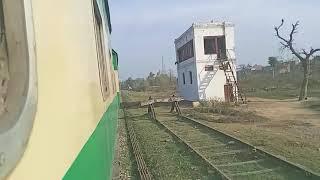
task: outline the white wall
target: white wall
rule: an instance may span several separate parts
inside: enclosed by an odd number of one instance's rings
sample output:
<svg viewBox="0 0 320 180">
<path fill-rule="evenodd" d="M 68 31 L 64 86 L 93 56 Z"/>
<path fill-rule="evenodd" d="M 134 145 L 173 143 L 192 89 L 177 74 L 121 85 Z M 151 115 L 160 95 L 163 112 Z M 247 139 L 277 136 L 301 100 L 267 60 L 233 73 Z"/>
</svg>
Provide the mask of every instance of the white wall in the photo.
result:
<svg viewBox="0 0 320 180">
<path fill-rule="evenodd" d="M 192 101 L 196 101 L 200 98 L 198 98 L 197 74 L 195 62 L 195 57 L 196 55 L 194 51 L 194 57 L 182 62 L 177 65 L 178 83 L 178 91 L 179 95 L 183 97 L 184 99 Z M 189 28 L 186 32 L 182 34 L 179 38 L 175 40 L 175 43 L 176 51 L 191 40 L 194 39 L 193 28 Z M 194 83 L 190 84 L 190 77 L 189 73 L 191 70 L 193 78 L 192 82 Z M 183 72 L 185 75 L 185 85 L 183 82 Z M 178 60 L 178 55 L 177 57 L 177 62 Z"/>
<path fill-rule="evenodd" d="M 224 91 L 224 86 L 226 83 L 226 78 L 223 70 L 219 70 L 219 64 L 216 59 L 217 55 L 216 54 L 210 55 L 205 55 L 204 50 L 204 36 L 220 36 L 225 35 L 226 41 L 226 49 L 228 50 L 227 54 L 230 59 L 235 59 L 234 27 L 232 24 L 226 24 L 225 29 L 223 23 L 211 23 L 207 24 L 198 24 L 194 25 L 195 44 L 196 58 L 196 65 L 198 73 L 198 79 L 199 99 L 202 100 L 216 99 L 217 100 L 225 100 Z M 205 71 L 205 65 L 214 65 L 214 71 L 210 72 Z M 233 66 L 234 72 L 236 72 L 236 65 L 234 61 Z"/>
<path fill-rule="evenodd" d="M 200 27 L 195 26 L 194 32 L 195 38 L 195 46 L 196 56 L 197 62 L 205 61 L 206 62 L 213 59 L 215 59 L 218 57 L 214 54 L 215 55 L 205 55 L 204 52 L 204 39 L 202 39 L 206 36 L 220 36 L 224 34 L 223 29 L 221 28 L 217 28 L 207 27 L 209 28 L 203 27 L 198 26 Z"/>
<path fill-rule="evenodd" d="M 234 33 L 234 24 L 226 23 L 225 29 L 223 23 L 201 23 L 199 24 L 195 24 L 184 33 L 177 39 L 175 40 L 176 50 L 181 47 L 192 39 L 194 39 L 194 53 L 195 57 L 187 60 L 177 65 L 178 77 L 178 90 L 181 96 L 182 96 L 187 100 L 191 100 L 193 101 L 214 99 L 221 100 L 225 100 L 224 93 L 224 86 L 226 83 L 226 78 L 223 70 L 219 70 L 219 64 L 216 60 L 217 56 L 216 54 L 210 55 L 204 55 L 204 36 L 220 36 L 225 35 L 226 41 L 226 47 L 228 51 L 228 58 L 233 60 L 233 68 L 236 76 L 235 50 Z M 205 71 L 205 65 L 214 65 L 214 71 L 209 72 Z M 189 71 L 192 71 L 193 75 L 193 84 L 190 84 Z M 182 73 L 185 73 L 186 84 L 183 84 L 183 77 Z"/>
<path fill-rule="evenodd" d="M 226 26 L 225 30 L 226 36 L 226 45 L 228 52 L 227 54 L 230 61 L 231 60 L 233 65 L 234 66 L 232 66 L 235 77 L 237 78 L 236 68 L 237 66 L 235 50 L 236 49 L 235 44 L 235 39 L 234 26 Z"/>
<path fill-rule="evenodd" d="M 196 101 L 200 98 L 198 96 L 197 73 L 195 64 L 195 60 L 193 57 L 192 60 L 183 62 L 178 65 L 178 89 L 179 93 L 185 100 Z M 191 71 L 192 73 L 192 85 L 190 82 L 190 77 L 189 72 Z M 183 72 L 185 75 L 185 83 L 184 85 L 183 78 Z"/>
<path fill-rule="evenodd" d="M 191 28 L 190 28 L 179 37 L 180 38 L 175 39 L 175 43 L 176 51 L 188 42 L 193 39 L 194 39 L 194 34 L 192 26 Z"/>
<path fill-rule="evenodd" d="M 220 70 L 218 64 L 216 63 L 201 62 L 197 62 L 197 66 L 198 76 L 198 86 L 199 100 L 207 100 L 211 99 L 220 100 L 224 100 L 224 86 L 226 82 L 224 71 Z M 210 64 L 214 65 L 214 71 L 205 71 L 204 69 L 206 65 L 207 65 Z"/>
</svg>

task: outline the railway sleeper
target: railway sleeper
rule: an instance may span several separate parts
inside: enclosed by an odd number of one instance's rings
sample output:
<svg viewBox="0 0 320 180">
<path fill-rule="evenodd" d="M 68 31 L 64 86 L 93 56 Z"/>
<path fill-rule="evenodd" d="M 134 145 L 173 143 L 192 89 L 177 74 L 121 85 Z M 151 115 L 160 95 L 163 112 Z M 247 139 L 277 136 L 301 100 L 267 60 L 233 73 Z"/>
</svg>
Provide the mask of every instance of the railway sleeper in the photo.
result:
<svg viewBox="0 0 320 180">
<path fill-rule="evenodd" d="M 219 144 L 210 145 L 202 146 L 194 146 L 194 148 L 198 150 L 202 150 L 213 149 L 220 148 L 228 146 L 227 144 L 221 144 L 223 143 Z"/>
<path fill-rule="evenodd" d="M 258 175 L 268 173 L 270 173 L 280 169 L 278 166 L 277 168 L 273 168 L 260 170 L 255 171 L 243 172 L 231 174 L 228 176 L 233 177 L 245 176 Z"/>
<path fill-rule="evenodd" d="M 249 161 L 254 160 L 261 159 L 261 156 L 256 155 L 251 153 L 247 151 L 246 151 L 238 153 L 234 154 L 233 154 L 226 156 L 227 155 L 220 157 L 222 156 L 211 155 L 213 154 L 207 153 L 206 154 L 211 161 L 218 165 L 225 164 L 232 162 L 234 163 L 241 162 Z"/>
<path fill-rule="evenodd" d="M 222 171 L 228 174 L 232 174 L 246 172 L 260 171 L 261 170 L 273 168 L 279 166 L 276 164 L 269 164 L 263 161 L 263 162 L 252 163 L 239 165 L 235 166 L 231 166 L 219 167 Z"/>
<path fill-rule="evenodd" d="M 241 162 L 233 163 L 229 163 L 225 164 L 217 165 L 217 167 L 223 167 L 221 168 L 225 167 L 229 167 L 238 166 L 249 164 L 255 163 L 259 163 L 265 161 L 265 159 L 257 159 L 259 160 L 254 160 Z"/>
<path fill-rule="evenodd" d="M 250 147 L 247 152 L 243 153 L 234 154 L 233 156 L 223 156 L 223 158 L 218 158 L 220 157 L 214 156 L 210 157 L 210 155 L 206 154 L 208 160 L 216 165 L 222 164 L 226 164 L 230 162 L 242 162 L 261 159 L 264 158 L 269 159 L 268 163 L 264 163 L 258 166 L 262 166 L 264 169 L 260 170 L 244 172 L 235 173 L 231 174 L 227 173 L 229 177 L 229 175 L 233 177 L 237 177 L 236 179 L 240 179 L 238 177 L 245 177 L 242 179 L 257 179 L 261 178 L 261 174 L 269 173 L 262 176 L 269 176 L 273 179 L 315 179 L 319 179 L 320 175 L 296 164 L 294 164 L 282 158 L 267 152 L 263 150 L 253 146 L 234 137 L 224 133 L 209 126 L 201 122 L 191 118 L 185 117 L 181 118 L 191 121 L 207 129 L 211 129 L 217 136 L 222 137 L 227 140 L 228 139 L 234 142 L 242 144 L 246 146 L 246 147 Z M 250 174 L 250 178 L 245 176 L 249 176 Z M 269 168 L 264 168 L 266 167 L 271 167 Z"/>
<path fill-rule="evenodd" d="M 209 145 L 211 144 L 205 145 L 203 146 L 205 147 L 200 147 L 196 149 L 200 149 L 198 150 L 202 151 L 208 154 L 212 154 L 224 152 L 240 150 L 241 149 L 246 149 L 241 147 L 242 146 L 237 146 L 225 144 L 219 143 L 220 144 L 215 144 Z"/>
<path fill-rule="evenodd" d="M 219 169 L 211 162 L 202 154 L 197 150 L 193 148 L 193 146 L 187 142 L 187 141 L 182 138 L 183 136 L 178 135 L 180 134 L 176 134 L 176 130 L 174 130 L 170 128 L 165 124 L 163 124 L 163 122 L 156 119 L 159 124 L 160 124 L 164 127 L 173 135 L 177 138 L 184 144 L 192 151 L 214 169 L 220 175 L 222 179 L 230 180 L 230 178 Z"/>
<path fill-rule="evenodd" d="M 222 152 L 214 153 L 210 155 L 216 156 L 220 156 L 218 157 L 232 155 L 238 154 L 244 152 L 248 151 L 246 149 L 243 149 L 239 150 L 234 150 Z"/>
<path fill-rule="evenodd" d="M 215 144 L 221 144 L 220 141 L 216 141 L 214 142 L 207 140 L 209 141 L 203 140 L 205 139 L 191 138 L 187 138 L 184 136 L 180 134 L 179 135 L 179 136 L 183 137 L 188 140 L 185 140 L 189 143 L 195 144 L 196 143 L 201 143 L 198 145 L 202 145 Z"/>
</svg>

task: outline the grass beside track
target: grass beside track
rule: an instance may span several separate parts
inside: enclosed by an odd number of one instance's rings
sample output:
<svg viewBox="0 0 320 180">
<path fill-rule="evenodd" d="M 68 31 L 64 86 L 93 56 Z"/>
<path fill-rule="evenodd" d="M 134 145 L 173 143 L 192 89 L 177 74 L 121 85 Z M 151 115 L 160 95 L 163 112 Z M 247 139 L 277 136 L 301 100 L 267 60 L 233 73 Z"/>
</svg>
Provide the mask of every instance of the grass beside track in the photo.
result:
<svg viewBox="0 0 320 180">
<path fill-rule="evenodd" d="M 127 179 L 135 180 L 139 179 L 138 171 L 136 166 L 135 163 L 134 156 L 132 152 L 125 125 L 125 121 L 124 116 L 122 110 L 121 110 L 119 114 L 120 114 L 118 124 L 118 146 L 117 151 L 118 149 L 119 172 L 119 176 L 118 178 L 122 180 L 129 180 Z"/>
<path fill-rule="evenodd" d="M 306 167 L 316 172 L 320 173 L 320 145 L 319 141 L 320 133 L 317 133 L 317 127 L 309 127 L 310 132 L 301 132 L 302 127 L 298 125 L 279 126 L 268 121 L 261 121 L 257 120 L 252 122 L 238 121 L 231 122 L 229 121 L 221 121 L 218 119 L 233 119 L 230 117 L 213 113 L 203 113 L 195 111 L 187 111 L 187 114 L 195 118 L 212 127 L 227 133 L 250 143 L 255 146 L 262 148 L 274 154 L 282 156 L 290 161 Z"/>
<path fill-rule="evenodd" d="M 215 171 L 208 166 L 203 162 L 196 156 L 186 148 L 183 144 L 179 142 L 175 139 L 164 129 L 154 122 L 148 119 L 148 116 L 144 115 L 145 111 L 140 109 L 138 110 L 131 110 L 128 112 L 129 120 L 133 120 L 133 126 L 139 142 L 147 165 L 152 174 L 155 179 L 218 179 Z"/>
<path fill-rule="evenodd" d="M 158 119 L 163 123 L 174 131 L 178 135 L 182 137 L 198 151 L 217 166 L 222 165 L 227 165 L 218 169 L 227 174 L 240 174 L 236 176 L 231 179 L 259 179 L 296 180 L 305 179 L 304 173 L 298 172 L 294 169 L 284 166 L 278 162 L 263 155 L 255 153 L 246 146 L 237 143 L 216 133 L 211 130 L 202 127 L 198 125 L 167 114 L 158 114 Z M 269 170 L 271 171 L 267 173 L 262 173 L 259 175 L 239 175 L 254 171 L 264 171 Z M 257 163 L 251 163 L 234 166 L 227 166 L 231 163 L 236 163 L 247 162 L 250 161 L 258 161 Z M 158 108 L 157 111 L 162 113 L 169 110 L 165 108 Z M 262 162 L 257 160 L 264 160 Z"/>
</svg>

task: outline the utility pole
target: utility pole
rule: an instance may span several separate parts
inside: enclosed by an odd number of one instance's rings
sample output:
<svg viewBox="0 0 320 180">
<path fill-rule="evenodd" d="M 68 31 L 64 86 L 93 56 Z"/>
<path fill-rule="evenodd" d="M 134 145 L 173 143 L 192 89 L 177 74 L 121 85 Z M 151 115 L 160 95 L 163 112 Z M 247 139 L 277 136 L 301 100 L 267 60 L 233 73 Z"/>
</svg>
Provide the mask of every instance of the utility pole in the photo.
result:
<svg viewBox="0 0 320 180">
<path fill-rule="evenodd" d="M 161 74 L 165 74 L 165 67 L 164 60 L 164 56 L 162 56 L 162 67 Z"/>
</svg>

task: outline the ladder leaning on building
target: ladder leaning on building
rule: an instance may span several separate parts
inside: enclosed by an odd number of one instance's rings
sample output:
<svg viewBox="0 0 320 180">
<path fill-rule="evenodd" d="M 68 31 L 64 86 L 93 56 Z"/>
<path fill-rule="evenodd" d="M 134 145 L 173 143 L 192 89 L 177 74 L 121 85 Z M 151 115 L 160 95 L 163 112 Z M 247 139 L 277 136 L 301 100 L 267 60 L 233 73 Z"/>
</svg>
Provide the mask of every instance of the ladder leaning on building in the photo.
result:
<svg viewBox="0 0 320 180">
<path fill-rule="evenodd" d="M 222 55 L 221 51 L 219 56 L 218 54 L 219 69 L 224 71 L 226 79 L 226 85 L 225 89 L 230 90 L 228 91 L 232 93 L 229 93 L 228 99 L 229 102 L 239 102 L 239 101 L 244 104 L 248 103 L 245 95 L 241 90 L 237 79 L 232 68 L 233 66 L 231 65 L 232 61 L 233 60 L 229 60 L 228 56 L 230 57 L 230 55 Z M 227 50 L 225 51 L 229 54 L 229 50 Z"/>
</svg>

